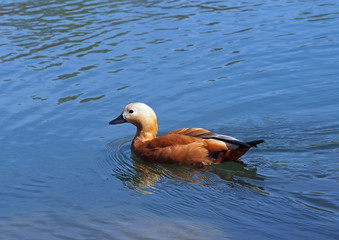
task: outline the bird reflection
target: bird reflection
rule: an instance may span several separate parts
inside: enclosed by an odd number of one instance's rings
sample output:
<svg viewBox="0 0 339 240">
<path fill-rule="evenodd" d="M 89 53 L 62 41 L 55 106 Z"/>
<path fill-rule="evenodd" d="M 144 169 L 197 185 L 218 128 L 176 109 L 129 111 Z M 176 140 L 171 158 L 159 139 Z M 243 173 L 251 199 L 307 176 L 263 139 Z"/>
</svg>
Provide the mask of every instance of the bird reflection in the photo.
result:
<svg viewBox="0 0 339 240">
<path fill-rule="evenodd" d="M 221 164 L 200 167 L 188 166 L 181 166 L 157 164 L 146 163 L 139 159 L 132 153 L 131 157 L 132 161 L 132 165 L 127 166 L 122 172 L 122 168 L 117 169 L 113 169 L 113 175 L 122 181 L 124 185 L 129 188 L 145 194 L 151 193 L 157 190 L 157 184 L 168 179 L 171 180 L 183 182 L 187 182 L 193 184 L 211 186 L 215 185 L 215 176 L 217 176 L 227 184 L 234 187 L 237 183 L 260 193 L 269 194 L 261 187 L 248 182 L 248 181 L 257 180 L 263 181 L 264 177 L 257 174 L 257 169 L 253 167 L 248 167 L 244 164 L 237 162 L 229 162 Z"/>
</svg>

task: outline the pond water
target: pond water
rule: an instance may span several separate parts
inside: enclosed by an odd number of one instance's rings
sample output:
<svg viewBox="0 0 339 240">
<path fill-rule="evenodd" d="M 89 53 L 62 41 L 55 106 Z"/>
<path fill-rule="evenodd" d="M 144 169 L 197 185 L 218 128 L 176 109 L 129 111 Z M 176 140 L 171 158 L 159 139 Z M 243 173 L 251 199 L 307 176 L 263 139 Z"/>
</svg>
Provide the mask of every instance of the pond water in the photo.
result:
<svg viewBox="0 0 339 240">
<path fill-rule="evenodd" d="M 339 137 L 339 3 L 335 0 L 217 1 L 93 0 L 23 0 L 13 1 L 7 0 L 0 3 L 0 161 L 0 230 L 2 239 L 338 239 L 339 213 Z M 228 163 L 202 168 L 182 167 L 148 164 L 131 159 L 130 144 L 135 132 L 133 125 L 108 126 L 108 122 L 118 116 L 126 104 L 137 101 L 149 104 L 157 114 L 160 134 L 182 127 L 201 127 L 247 141 L 265 138 L 265 142 L 241 157 L 247 165 Z"/>
</svg>

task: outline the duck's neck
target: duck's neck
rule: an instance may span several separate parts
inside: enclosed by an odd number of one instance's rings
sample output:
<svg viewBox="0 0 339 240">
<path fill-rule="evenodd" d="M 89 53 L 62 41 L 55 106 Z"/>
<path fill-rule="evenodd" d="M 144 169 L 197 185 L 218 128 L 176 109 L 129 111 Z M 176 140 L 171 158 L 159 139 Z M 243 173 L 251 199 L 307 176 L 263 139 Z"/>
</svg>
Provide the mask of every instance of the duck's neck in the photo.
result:
<svg viewBox="0 0 339 240">
<path fill-rule="evenodd" d="M 143 142 L 145 141 L 149 141 L 155 138 L 156 138 L 157 132 L 157 121 L 156 119 L 151 122 L 149 122 L 146 124 L 138 125 L 137 127 L 137 131 L 135 136 L 135 140 L 138 140 Z"/>
</svg>

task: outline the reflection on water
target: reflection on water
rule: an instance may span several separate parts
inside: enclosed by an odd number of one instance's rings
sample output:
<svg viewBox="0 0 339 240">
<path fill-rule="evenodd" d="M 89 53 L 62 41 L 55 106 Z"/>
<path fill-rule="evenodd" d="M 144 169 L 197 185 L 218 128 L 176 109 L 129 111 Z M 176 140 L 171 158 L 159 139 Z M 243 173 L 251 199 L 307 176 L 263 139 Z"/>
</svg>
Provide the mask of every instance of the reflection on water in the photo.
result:
<svg viewBox="0 0 339 240">
<path fill-rule="evenodd" d="M 124 185 L 131 189 L 144 193 L 151 193 L 157 190 L 157 185 L 170 180 L 182 182 L 187 182 L 193 184 L 209 186 L 213 187 L 216 184 L 220 184 L 219 180 L 216 182 L 214 177 L 216 176 L 226 184 L 231 187 L 238 184 L 258 192 L 268 194 L 263 187 L 255 185 L 252 180 L 257 182 L 264 181 L 264 177 L 259 175 L 256 168 L 236 162 L 229 162 L 220 164 L 201 167 L 191 166 L 180 166 L 148 163 L 141 160 L 132 152 L 131 156 L 129 158 L 127 153 L 131 152 L 129 148 L 130 144 L 130 140 L 123 141 L 119 140 L 115 140 L 109 144 L 107 151 L 106 160 L 113 168 L 113 174 L 112 175 L 121 180 Z"/>
</svg>

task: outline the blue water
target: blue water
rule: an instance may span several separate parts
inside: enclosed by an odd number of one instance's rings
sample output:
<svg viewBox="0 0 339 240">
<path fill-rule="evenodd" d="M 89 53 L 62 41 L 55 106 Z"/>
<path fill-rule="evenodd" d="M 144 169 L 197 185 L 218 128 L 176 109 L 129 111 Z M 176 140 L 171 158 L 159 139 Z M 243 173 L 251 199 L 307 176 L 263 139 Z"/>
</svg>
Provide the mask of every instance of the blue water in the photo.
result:
<svg viewBox="0 0 339 240">
<path fill-rule="evenodd" d="M 0 225 L 1 239 L 338 239 L 339 213 L 339 163 L 338 159 L 339 135 L 339 4 L 336 0 L 219 1 L 132 1 L 64 0 L 38 1 L 27 0 L 13 1 L 8 0 L 0 2 Z M 265 139 L 265 142 L 242 157 L 247 166 L 236 163 L 227 163 L 202 169 L 148 164 L 131 159 L 130 143 L 136 130 L 132 125 L 109 126 L 108 122 L 118 116 L 126 104 L 137 101 L 145 102 L 157 112 L 160 135 L 180 127 L 201 127 L 244 140 Z"/>
</svg>

